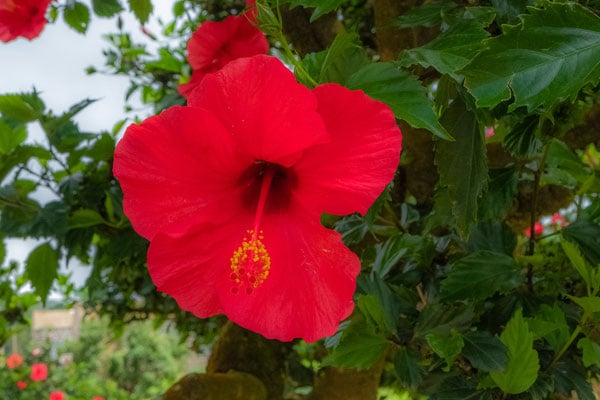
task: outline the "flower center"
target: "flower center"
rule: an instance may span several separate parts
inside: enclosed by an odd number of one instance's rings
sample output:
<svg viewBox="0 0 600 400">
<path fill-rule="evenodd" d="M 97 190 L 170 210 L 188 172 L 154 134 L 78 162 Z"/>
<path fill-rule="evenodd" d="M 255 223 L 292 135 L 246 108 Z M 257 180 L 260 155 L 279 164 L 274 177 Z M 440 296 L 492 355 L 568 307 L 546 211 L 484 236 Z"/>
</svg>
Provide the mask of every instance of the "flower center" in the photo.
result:
<svg viewBox="0 0 600 400">
<path fill-rule="evenodd" d="M 234 251 L 230 261 L 231 272 L 230 277 L 234 284 L 230 291 L 234 294 L 238 294 L 242 288 L 249 296 L 260 285 L 265 281 L 269 274 L 271 259 L 269 254 L 263 242 L 264 234 L 260 228 L 260 224 L 270 188 L 275 174 L 275 170 L 271 168 L 266 168 L 261 172 L 262 178 L 255 216 L 254 227 L 247 230 L 248 236 L 244 237 L 240 246 Z"/>
</svg>

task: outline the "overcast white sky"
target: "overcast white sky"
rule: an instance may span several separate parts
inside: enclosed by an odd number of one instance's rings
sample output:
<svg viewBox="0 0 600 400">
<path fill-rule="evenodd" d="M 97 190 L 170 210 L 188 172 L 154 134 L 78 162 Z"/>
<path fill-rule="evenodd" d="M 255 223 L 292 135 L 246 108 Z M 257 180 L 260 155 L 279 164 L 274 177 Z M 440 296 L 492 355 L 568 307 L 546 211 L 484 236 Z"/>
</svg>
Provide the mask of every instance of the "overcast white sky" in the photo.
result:
<svg viewBox="0 0 600 400">
<path fill-rule="evenodd" d="M 117 31 L 115 18 L 104 19 L 93 16 L 86 35 L 80 34 L 69 28 L 61 17 L 53 24 L 47 24 L 39 37 L 31 41 L 21 38 L 8 43 L 0 43 L 0 94 L 31 91 L 34 86 L 40 92 L 47 108 L 58 114 L 66 110 L 73 104 L 85 98 L 98 98 L 101 99 L 80 113 L 77 120 L 82 130 L 92 132 L 111 129 L 115 122 L 124 117 L 124 97 L 128 84 L 127 78 L 107 76 L 100 74 L 86 75 L 85 70 L 88 66 L 102 67 L 105 61 L 101 51 L 109 46 L 102 38 L 103 34 Z M 157 17 L 169 22 L 172 18 L 172 6 L 175 0 L 153 0 L 155 9 L 147 26 L 152 32 L 160 32 Z M 36 243 L 36 241 L 4 240 L 7 247 L 7 259 L 23 261 Z M 140 40 L 146 37 L 140 33 L 140 26 L 131 13 L 123 11 L 122 16 L 126 30 L 132 33 Z M 89 268 L 76 268 L 74 277 L 78 285 L 83 284 Z"/>
</svg>

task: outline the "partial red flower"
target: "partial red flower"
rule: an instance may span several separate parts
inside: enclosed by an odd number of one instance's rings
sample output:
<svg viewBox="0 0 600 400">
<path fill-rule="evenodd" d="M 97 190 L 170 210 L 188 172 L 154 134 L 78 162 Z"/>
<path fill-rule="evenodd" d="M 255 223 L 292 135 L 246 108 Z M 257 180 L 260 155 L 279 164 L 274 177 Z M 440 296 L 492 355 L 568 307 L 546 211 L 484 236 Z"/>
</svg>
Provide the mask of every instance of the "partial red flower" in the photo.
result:
<svg viewBox="0 0 600 400">
<path fill-rule="evenodd" d="M 322 226 L 319 221 L 323 212 L 341 215 L 356 212 L 364 214 L 392 178 L 399 162 L 401 134 L 390 108 L 358 91 L 352 91 L 335 84 L 326 84 L 310 90 L 296 82 L 293 74 L 276 58 L 259 55 L 233 61 L 218 72 L 206 76 L 185 107 L 174 107 L 127 129 L 115 152 L 114 172 L 123 189 L 125 211 L 137 232 L 151 241 L 148 257 L 149 272 L 158 289 L 174 297 L 182 308 L 202 318 L 223 313 L 239 325 L 268 337 L 286 341 L 298 337 L 310 342 L 334 333 L 340 321 L 348 316 L 353 308 L 352 299 L 360 266 L 359 258 L 343 245 L 339 234 Z"/>
<path fill-rule="evenodd" d="M 5 362 L 8 369 L 13 369 L 17 368 L 23 364 L 23 358 L 20 354 L 14 353 L 7 358 Z"/>
<path fill-rule="evenodd" d="M 551 218 L 551 224 L 555 226 L 566 227 L 568 224 L 564 216 L 559 213 L 554 213 Z"/>
<path fill-rule="evenodd" d="M 30 379 L 34 381 L 42 381 L 46 379 L 47 379 L 48 369 L 47 370 L 47 365 L 42 363 L 37 363 L 32 365 L 31 373 L 30 375 Z"/>
<path fill-rule="evenodd" d="M 269 49 L 269 45 L 263 32 L 258 29 L 255 23 L 255 10 L 238 16 L 230 16 L 219 22 L 211 21 L 204 22 L 193 34 L 187 46 L 189 62 L 193 70 L 191 78 L 188 83 L 180 85 L 178 89 L 183 96 L 189 99 L 192 92 L 199 84 L 206 74 L 218 71 L 231 61 L 240 58 L 266 53 Z"/>
<path fill-rule="evenodd" d="M 95 397 L 91 400 L 106 400 L 102 397 Z"/>
<path fill-rule="evenodd" d="M 46 23 L 45 14 L 51 0 L 0 0 L 0 41 L 5 42 L 11 41 L 19 37 L 23 37 L 30 40 L 38 36 L 43 29 Z"/>
<path fill-rule="evenodd" d="M 54 391 L 50 393 L 49 400 L 65 400 L 66 396 L 64 392 L 60 391 Z"/>
<path fill-rule="evenodd" d="M 538 222 L 537 221 L 534 225 L 534 233 L 535 235 L 539 235 L 543 233 L 544 228 L 542 224 Z M 529 227 L 525 229 L 524 233 L 526 237 L 531 237 L 531 228 Z"/>
<path fill-rule="evenodd" d="M 17 381 L 17 386 L 19 390 L 23 390 L 26 389 L 27 385 L 27 383 L 23 381 Z"/>
</svg>

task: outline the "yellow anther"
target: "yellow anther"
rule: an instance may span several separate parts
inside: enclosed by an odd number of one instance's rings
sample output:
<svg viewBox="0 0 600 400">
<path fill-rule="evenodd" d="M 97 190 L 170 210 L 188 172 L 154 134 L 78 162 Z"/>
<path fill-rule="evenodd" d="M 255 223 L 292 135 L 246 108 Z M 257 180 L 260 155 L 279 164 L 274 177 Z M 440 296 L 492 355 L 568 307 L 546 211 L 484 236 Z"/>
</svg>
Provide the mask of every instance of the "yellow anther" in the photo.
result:
<svg viewBox="0 0 600 400">
<path fill-rule="evenodd" d="M 246 286 L 246 293 L 250 294 L 261 284 L 265 281 L 269 274 L 271 262 L 270 256 L 263 242 L 264 236 L 262 231 L 257 233 L 251 229 L 247 231 L 249 236 L 243 238 L 241 245 L 234 252 L 230 260 L 232 272 L 230 278 L 238 285 Z M 239 292 L 238 287 L 232 289 L 233 294 Z"/>
</svg>

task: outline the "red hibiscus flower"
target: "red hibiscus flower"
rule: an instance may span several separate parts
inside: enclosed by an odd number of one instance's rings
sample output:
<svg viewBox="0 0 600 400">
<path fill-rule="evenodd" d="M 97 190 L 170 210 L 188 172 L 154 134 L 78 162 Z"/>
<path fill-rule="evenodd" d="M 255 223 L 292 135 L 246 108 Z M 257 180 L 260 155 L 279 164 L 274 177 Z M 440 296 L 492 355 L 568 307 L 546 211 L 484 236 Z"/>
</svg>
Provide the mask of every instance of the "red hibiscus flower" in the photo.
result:
<svg viewBox="0 0 600 400">
<path fill-rule="evenodd" d="M 115 152 L 114 172 L 123 187 L 125 211 L 137 232 L 151 241 L 148 257 L 149 272 L 158 289 L 174 297 L 182 308 L 202 317 L 223 313 L 239 325 L 268 337 L 286 341 L 298 337 L 310 342 L 334 333 L 340 321 L 348 316 L 353 308 L 352 298 L 360 265 L 358 257 L 343 245 L 339 234 L 322 226 L 319 221 L 323 212 L 341 215 L 356 212 L 364 214 L 393 176 L 398 164 L 401 147 L 401 134 L 390 108 L 358 91 L 351 91 L 336 84 L 325 84 L 311 90 L 297 83 L 292 73 L 277 58 L 259 55 L 233 61 L 217 73 L 207 75 L 190 99 L 188 107 L 174 107 L 127 129 Z"/>
<path fill-rule="evenodd" d="M 564 216 L 559 213 L 554 213 L 551 218 L 551 224 L 555 226 L 566 227 L 568 224 Z"/>
<path fill-rule="evenodd" d="M 23 381 L 17 381 L 17 386 L 19 390 L 23 390 L 27 387 L 27 383 Z"/>
<path fill-rule="evenodd" d="M 95 397 L 91 400 L 104 400 L 104 398 L 102 397 Z"/>
<path fill-rule="evenodd" d="M 65 400 L 66 397 L 64 392 L 58 391 L 54 391 L 50 393 L 49 400 Z"/>
<path fill-rule="evenodd" d="M 534 225 L 534 233 L 535 235 L 539 235 L 543 233 L 544 228 L 542 224 L 538 222 L 537 221 Z M 527 228 L 526 228 L 524 232 L 526 237 L 531 237 L 531 228 L 529 227 Z"/>
<path fill-rule="evenodd" d="M 206 74 L 218 71 L 231 61 L 240 58 L 266 53 L 269 49 L 269 45 L 263 32 L 258 29 L 253 21 L 255 17 L 255 11 L 238 16 L 230 16 L 219 22 L 211 21 L 204 22 L 193 34 L 187 46 L 189 62 L 193 70 L 191 80 L 187 83 L 179 86 L 179 92 L 188 99 L 193 89 L 197 87 Z"/>
<path fill-rule="evenodd" d="M 46 23 L 45 14 L 51 0 L 0 0 L 0 41 L 8 42 L 13 40 L 20 36 L 30 40 L 38 36 L 43 29 Z"/>
<path fill-rule="evenodd" d="M 48 374 L 47 365 L 42 363 L 32 364 L 32 371 L 31 369 L 30 379 L 34 381 L 42 381 L 46 379 Z"/>
<path fill-rule="evenodd" d="M 23 364 L 23 358 L 20 354 L 14 353 L 7 358 L 5 362 L 8 369 L 13 369 L 17 368 Z"/>
</svg>

